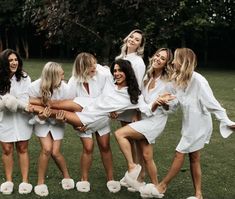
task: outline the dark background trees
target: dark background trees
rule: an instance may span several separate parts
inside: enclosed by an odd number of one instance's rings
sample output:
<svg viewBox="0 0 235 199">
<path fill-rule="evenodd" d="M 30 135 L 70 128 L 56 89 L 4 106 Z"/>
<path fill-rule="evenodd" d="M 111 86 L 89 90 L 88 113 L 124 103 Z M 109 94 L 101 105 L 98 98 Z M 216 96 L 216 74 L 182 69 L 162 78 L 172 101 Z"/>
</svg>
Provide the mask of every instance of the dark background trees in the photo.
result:
<svg viewBox="0 0 235 199">
<path fill-rule="evenodd" d="M 119 53 L 122 40 L 132 29 L 137 28 L 141 29 L 145 32 L 147 39 L 147 43 L 145 53 L 145 58 L 148 58 L 156 48 L 167 46 L 173 49 L 180 47 L 189 47 L 195 50 L 204 65 L 209 65 L 209 63 L 221 63 L 225 64 L 231 62 L 231 57 L 235 57 L 234 42 L 235 28 L 234 7 L 234 1 L 228 0 L 166 0 L 162 1 L 158 0 L 52 0 L 0 0 L 0 50 L 10 47 L 17 50 L 26 58 L 34 57 L 43 58 L 47 57 L 68 58 L 74 58 L 77 53 L 83 51 L 87 51 L 96 54 L 100 62 L 109 62 Z M 231 63 L 227 65 L 234 67 Z"/>
</svg>

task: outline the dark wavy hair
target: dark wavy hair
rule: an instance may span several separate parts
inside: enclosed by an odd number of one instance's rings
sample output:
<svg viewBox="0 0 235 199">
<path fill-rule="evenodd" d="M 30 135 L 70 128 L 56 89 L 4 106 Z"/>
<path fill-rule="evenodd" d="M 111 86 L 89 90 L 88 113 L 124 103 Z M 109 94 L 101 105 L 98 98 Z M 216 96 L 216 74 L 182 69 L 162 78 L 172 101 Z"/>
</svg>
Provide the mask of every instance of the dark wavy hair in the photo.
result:
<svg viewBox="0 0 235 199">
<path fill-rule="evenodd" d="M 121 59 L 116 59 L 112 64 L 110 69 L 113 76 L 114 72 L 114 67 L 116 64 L 119 65 L 120 69 L 125 73 L 126 77 L 126 81 L 128 93 L 130 97 L 130 100 L 132 104 L 136 104 L 138 103 L 139 95 L 141 94 L 135 74 L 130 61 Z"/>
<path fill-rule="evenodd" d="M 3 95 L 10 91 L 11 85 L 11 80 L 10 82 L 11 77 L 10 76 L 11 72 L 9 66 L 9 62 L 8 58 L 11 54 L 15 54 L 18 60 L 18 67 L 16 72 L 15 73 L 16 80 L 20 82 L 21 78 L 26 78 L 27 76 L 27 75 L 23 70 L 23 62 L 18 52 L 15 51 L 11 49 L 6 49 L 0 53 L 0 94 Z"/>
</svg>

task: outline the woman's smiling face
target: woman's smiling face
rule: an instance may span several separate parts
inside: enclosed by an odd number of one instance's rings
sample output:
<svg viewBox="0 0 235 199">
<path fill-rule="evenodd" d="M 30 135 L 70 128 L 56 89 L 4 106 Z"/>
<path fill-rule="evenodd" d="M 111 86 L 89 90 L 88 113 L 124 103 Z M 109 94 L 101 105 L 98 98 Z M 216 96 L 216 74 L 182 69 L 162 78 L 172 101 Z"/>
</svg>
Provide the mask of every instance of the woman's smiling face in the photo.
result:
<svg viewBox="0 0 235 199">
<path fill-rule="evenodd" d="M 13 75 L 16 73 L 16 72 L 18 68 L 19 62 L 17 56 L 13 53 L 9 55 L 8 59 L 9 63 L 9 68 L 12 76 Z"/>
<path fill-rule="evenodd" d="M 122 70 L 118 64 L 115 64 L 114 67 L 113 75 L 117 85 L 118 85 L 119 88 L 126 86 L 126 76 L 124 72 Z"/>
</svg>

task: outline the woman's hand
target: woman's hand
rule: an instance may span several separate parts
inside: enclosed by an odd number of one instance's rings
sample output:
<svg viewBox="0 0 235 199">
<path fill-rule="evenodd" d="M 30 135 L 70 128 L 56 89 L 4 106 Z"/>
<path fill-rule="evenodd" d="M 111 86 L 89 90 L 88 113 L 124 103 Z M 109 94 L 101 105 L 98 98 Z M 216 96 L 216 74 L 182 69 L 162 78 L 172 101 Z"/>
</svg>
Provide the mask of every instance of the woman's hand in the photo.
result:
<svg viewBox="0 0 235 199">
<path fill-rule="evenodd" d="M 118 113 L 114 111 L 115 112 L 111 112 L 109 116 L 111 119 L 117 119 L 118 115 Z"/>
<path fill-rule="evenodd" d="M 74 129 L 80 131 L 81 132 L 85 132 L 87 130 L 87 126 L 85 125 L 78 127 L 74 127 Z"/>
<path fill-rule="evenodd" d="M 56 114 L 56 120 L 60 121 L 61 122 L 66 122 L 65 113 L 65 111 L 63 110 L 59 110 Z"/>
<path fill-rule="evenodd" d="M 49 107 L 45 107 L 43 111 L 39 112 L 38 117 L 40 118 L 38 119 L 45 120 L 50 117 L 51 113 L 51 109 Z"/>
</svg>

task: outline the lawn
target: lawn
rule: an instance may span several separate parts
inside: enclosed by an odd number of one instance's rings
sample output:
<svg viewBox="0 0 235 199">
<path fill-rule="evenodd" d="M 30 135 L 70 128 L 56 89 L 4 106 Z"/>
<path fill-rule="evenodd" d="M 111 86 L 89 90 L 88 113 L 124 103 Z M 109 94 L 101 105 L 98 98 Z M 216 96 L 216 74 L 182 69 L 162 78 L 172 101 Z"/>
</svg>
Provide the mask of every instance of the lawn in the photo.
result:
<svg viewBox="0 0 235 199">
<path fill-rule="evenodd" d="M 203 149 L 201 155 L 201 162 L 203 177 L 203 191 L 204 199 L 235 199 L 235 134 L 224 140 L 220 135 L 218 128 L 219 124 L 213 116 L 214 126 L 214 130 L 210 144 Z M 124 188 L 119 192 L 115 194 L 109 193 L 106 187 L 105 173 L 101 162 L 99 152 L 96 145 L 93 157 L 93 164 L 90 172 L 91 192 L 87 193 L 79 193 L 76 189 L 68 191 L 62 190 L 60 182 L 62 176 L 52 160 L 51 160 L 47 174 L 46 181 L 50 192 L 49 196 L 44 198 L 57 199 L 74 199 L 76 198 L 83 199 L 87 198 L 92 199 L 121 199 L 140 198 L 139 193 L 130 193 Z M 158 167 L 159 175 L 159 180 L 166 174 L 173 158 L 176 146 L 180 138 L 181 118 L 181 112 L 178 111 L 170 116 L 168 122 L 163 134 L 158 138 L 154 147 L 155 161 Z M 235 120 L 235 85 L 234 83 L 235 71 L 201 70 L 200 71 L 208 80 L 213 90 L 216 97 L 225 109 L 232 120 Z M 63 143 L 62 150 L 67 162 L 71 176 L 77 182 L 80 178 L 80 170 L 79 165 L 80 157 L 80 153 L 82 149 L 80 140 L 71 126 L 67 125 L 65 136 Z M 178 176 L 172 181 L 164 198 L 167 199 L 184 199 L 193 194 L 193 186 L 191 180 L 188 159 L 186 157 L 184 166 Z M 120 151 L 113 135 L 112 134 L 111 141 L 113 154 L 115 177 L 117 179 L 121 179 L 126 169 L 126 163 Z M 30 144 L 30 156 L 31 160 L 30 167 L 30 181 L 34 186 L 37 181 L 37 159 L 39 154 L 40 146 L 38 141 L 35 135 L 33 135 Z M 17 164 L 17 157 L 15 157 L 14 180 L 15 186 L 14 193 L 8 197 L 0 194 L 0 198 L 13 199 L 29 199 L 40 198 L 33 193 L 24 196 L 18 195 L 18 185 L 21 179 L 19 168 Z M 46 61 L 31 60 L 33 61 L 25 61 L 25 68 L 33 80 L 38 78 L 42 68 Z M 71 74 L 72 62 L 66 61 L 57 61 L 62 63 L 65 73 L 65 78 L 68 79 Z M 0 183 L 4 182 L 4 175 L 2 163 L 0 165 Z M 112 127 L 113 131 L 118 127 L 118 123 L 112 121 Z M 148 177 L 145 182 L 149 182 Z"/>
</svg>

